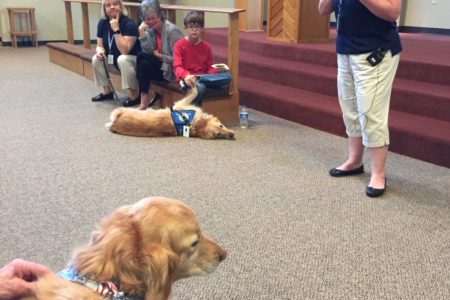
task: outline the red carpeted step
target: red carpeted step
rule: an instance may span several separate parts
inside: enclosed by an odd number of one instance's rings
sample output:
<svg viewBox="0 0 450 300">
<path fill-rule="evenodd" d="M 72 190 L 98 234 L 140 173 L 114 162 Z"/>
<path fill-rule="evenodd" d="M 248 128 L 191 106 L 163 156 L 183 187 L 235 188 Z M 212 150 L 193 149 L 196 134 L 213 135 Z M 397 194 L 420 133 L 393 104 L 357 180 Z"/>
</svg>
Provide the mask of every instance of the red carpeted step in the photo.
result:
<svg viewBox="0 0 450 300">
<path fill-rule="evenodd" d="M 240 102 L 258 110 L 321 130 L 343 136 L 345 133 L 337 98 L 336 77 L 336 58 L 334 42 L 314 44 L 296 44 L 266 41 L 265 33 L 254 33 L 240 32 L 239 61 L 239 80 Z M 391 150 L 398 153 L 407 155 L 450 168 L 450 101 L 450 38 L 445 37 L 401 34 L 404 46 L 397 75 L 394 83 L 390 114 Z M 212 45 L 215 62 L 226 62 L 227 31 L 222 29 L 207 30 L 205 38 Z"/>
<path fill-rule="evenodd" d="M 401 37 L 404 49 L 402 53 L 399 67 L 397 77 L 445 85 L 450 85 L 450 41 L 450 37 L 435 35 L 414 35 L 401 33 Z M 336 66 L 336 57 L 334 40 L 335 34 L 332 29 L 330 32 L 330 41 L 323 43 L 288 43 L 267 41 L 265 32 L 239 32 L 239 51 L 246 51 L 267 57 L 279 58 L 290 61 L 299 61 L 326 66 Z M 208 29 L 205 33 L 205 38 L 210 44 L 222 47 L 227 47 L 227 30 L 222 28 Z"/>
<path fill-rule="evenodd" d="M 337 98 L 268 82 L 242 76 L 239 81 L 240 102 L 254 109 L 293 121 L 311 127 L 338 135 L 345 136 L 345 131 Z M 406 155 L 430 162 L 450 167 L 450 123 L 438 120 L 397 111 L 391 110 L 389 119 L 391 139 L 390 151 Z"/>
<path fill-rule="evenodd" d="M 323 93 L 332 96 L 337 95 L 336 82 L 336 67 L 329 67 L 298 61 L 293 61 L 263 56 L 244 51 L 240 51 L 239 56 L 239 72 L 240 76 L 246 76 L 261 80 L 268 81 L 306 90 Z M 218 61 L 226 61 L 226 49 L 222 47 L 215 47 L 213 50 L 214 55 Z"/>
<path fill-rule="evenodd" d="M 239 63 L 240 76 L 244 76 L 301 89 L 333 96 L 337 96 L 336 77 L 336 67 L 329 67 L 307 63 L 266 57 L 248 52 L 240 50 Z M 397 78 L 394 83 L 391 107 L 397 110 L 435 118 L 450 122 L 450 86 L 440 85 L 426 82 L 414 81 L 401 78 Z M 214 49 L 214 55 L 217 61 L 226 61 L 226 48 L 216 46 Z"/>
<path fill-rule="evenodd" d="M 299 61 L 307 63 L 313 63 L 317 65 L 336 67 L 336 56 L 335 47 L 332 42 L 315 44 L 301 44 L 267 41 L 265 33 L 261 32 L 252 33 L 246 32 L 239 32 L 239 52 L 249 52 L 267 57 L 283 59 L 289 61 Z M 222 29 L 213 29 L 205 32 L 205 38 L 212 46 L 227 47 L 227 31 Z"/>
<path fill-rule="evenodd" d="M 254 109 L 261 111 L 328 132 L 340 135 L 345 135 L 339 104 L 336 97 L 325 95 L 304 90 L 247 77 L 239 77 L 240 104 L 245 104 Z"/>
<path fill-rule="evenodd" d="M 443 121 L 450 122 L 450 85 L 441 85 L 425 82 L 400 78 L 396 78 L 394 82 L 393 93 L 391 100 L 391 109 L 404 112 L 437 119 Z"/>
<path fill-rule="evenodd" d="M 389 118 L 391 140 L 391 144 L 389 148 L 391 151 L 412 157 L 429 162 L 450 168 L 450 123 L 443 121 L 425 117 L 422 117 L 412 114 L 391 110 Z"/>
</svg>

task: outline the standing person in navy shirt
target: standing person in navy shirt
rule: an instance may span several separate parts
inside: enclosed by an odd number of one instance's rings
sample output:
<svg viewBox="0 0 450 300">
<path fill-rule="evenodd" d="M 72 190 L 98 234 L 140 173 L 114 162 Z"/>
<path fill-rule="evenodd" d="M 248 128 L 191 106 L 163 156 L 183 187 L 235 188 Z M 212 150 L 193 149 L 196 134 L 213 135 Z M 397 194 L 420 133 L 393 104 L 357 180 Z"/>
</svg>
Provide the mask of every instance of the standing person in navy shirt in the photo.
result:
<svg viewBox="0 0 450 300">
<path fill-rule="evenodd" d="M 336 28 L 337 32 L 336 45 L 338 68 L 338 96 L 348 137 L 349 151 L 347 160 L 339 166 L 330 170 L 329 174 L 334 177 L 339 177 L 360 174 L 365 171 L 362 163 L 364 147 L 368 148 L 371 165 L 371 177 L 366 189 L 366 195 L 370 197 L 377 197 L 382 195 L 386 188 L 386 177 L 385 166 L 388 152 L 389 138 L 388 119 L 390 100 L 393 82 L 399 61 L 399 54 L 402 49 L 400 38 L 396 28 L 396 21 L 400 14 L 401 8 L 401 0 L 320 0 L 318 9 L 320 14 L 325 15 L 334 12 L 336 17 Z"/>
<path fill-rule="evenodd" d="M 127 11 L 123 4 L 122 0 L 102 0 L 101 6 L 102 16 L 98 23 L 97 30 L 97 42 L 96 53 L 92 59 L 95 80 L 98 86 L 103 88 L 103 92 L 92 98 L 92 101 L 101 101 L 115 98 L 111 89 L 104 69 L 103 60 L 106 60 L 108 71 L 121 74 L 122 84 L 122 88 L 129 90 L 129 97 L 125 102 L 134 100 L 139 98 L 139 94 L 136 73 L 136 55 L 140 50 L 140 45 L 137 39 L 139 35 L 137 24 L 127 16 Z"/>
</svg>

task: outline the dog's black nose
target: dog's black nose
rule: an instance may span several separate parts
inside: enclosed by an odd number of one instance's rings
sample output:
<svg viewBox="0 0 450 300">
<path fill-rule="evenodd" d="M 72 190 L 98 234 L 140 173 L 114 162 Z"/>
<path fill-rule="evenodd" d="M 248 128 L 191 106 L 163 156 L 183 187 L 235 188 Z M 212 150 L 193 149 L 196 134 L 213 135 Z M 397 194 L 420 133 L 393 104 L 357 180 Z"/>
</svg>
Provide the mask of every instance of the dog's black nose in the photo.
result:
<svg viewBox="0 0 450 300">
<path fill-rule="evenodd" d="M 229 135 L 230 138 L 233 138 L 234 136 L 234 132 L 231 132 Z"/>
<path fill-rule="evenodd" d="M 226 250 L 222 249 L 220 249 L 219 252 L 219 260 L 221 261 L 225 260 L 228 254 Z"/>
</svg>

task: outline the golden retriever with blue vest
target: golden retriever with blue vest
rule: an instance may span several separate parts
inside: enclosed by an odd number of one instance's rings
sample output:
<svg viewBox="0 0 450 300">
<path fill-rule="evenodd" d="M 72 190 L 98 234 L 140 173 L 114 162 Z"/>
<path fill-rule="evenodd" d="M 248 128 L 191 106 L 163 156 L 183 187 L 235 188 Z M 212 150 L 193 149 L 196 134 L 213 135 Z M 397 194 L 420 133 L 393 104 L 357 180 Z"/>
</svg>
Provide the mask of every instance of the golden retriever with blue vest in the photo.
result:
<svg viewBox="0 0 450 300">
<path fill-rule="evenodd" d="M 149 108 L 143 111 L 133 108 L 118 107 L 111 113 L 110 120 L 105 126 L 112 132 L 124 135 L 144 137 L 155 137 L 185 135 L 191 137 L 198 137 L 204 139 L 214 139 L 219 138 L 232 139 L 234 136 L 234 132 L 223 125 L 217 117 L 206 113 L 201 108 L 191 104 L 199 92 L 193 87 L 184 98 L 176 102 L 172 108 L 158 109 Z"/>
</svg>

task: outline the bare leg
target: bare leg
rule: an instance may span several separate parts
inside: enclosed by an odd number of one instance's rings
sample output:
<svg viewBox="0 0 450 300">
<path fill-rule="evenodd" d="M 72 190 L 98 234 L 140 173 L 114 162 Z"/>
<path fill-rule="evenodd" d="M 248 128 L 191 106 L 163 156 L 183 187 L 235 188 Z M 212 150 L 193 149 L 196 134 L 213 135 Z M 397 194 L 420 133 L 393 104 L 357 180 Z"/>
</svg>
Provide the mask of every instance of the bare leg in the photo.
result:
<svg viewBox="0 0 450 300">
<path fill-rule="evenodd" d="M 141 96 L 141 100 L 140 104 L 138 108 L 140 110 L 146 110 L 148 106 L 150 100 L 148 99 L 150 99 L 148 93 L 143 93 L 142 91 Z"/>
<path fill-rule="evenodd" d="M 348 159 L 344 163 L 337 167 L 338 170 L 346 171 L 353 170 L 359 168 L 362 164 L 362 160 L 364 151 L 364 147 L 362 143 L 362 138 L 360 137 L 348 137 Z"/>
<path fill-rule="evenodd" d="M 369 151 L 371 163 L 371 178 L 368 186 L 377 189 L 385 189 L 385 165 L 387 157 L 388 151 L 388 146 L 383 147 L 369 148 Z"/>
<path fill-rule="evenodd" d="M 146 110 L 148 107 L 150 103 L 150 101 L 155 95 L 155 93 L 151 90 L 149 90 L 149 93 L 146 93 L 142 92 L 141 95 L 141 102 L 139 107 L 137 108 L 140 110 Z"/>
<path fill-rule="evenodd" d="M 105 95 L 111 93 L 112 91 L 110 87 L 111 86 L 104 86 L 103 89 L 103 94 Z"/>
<path fill-rule="evenodd" d="M 135 89 L 129 89 L 130 97 L 130 99 L 134 99 L 133 100 L 137 98 L 138 98 L 139 94 L 139 92 Z"/>
</svg>

